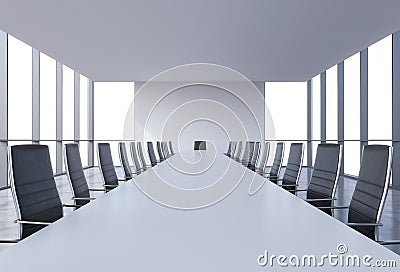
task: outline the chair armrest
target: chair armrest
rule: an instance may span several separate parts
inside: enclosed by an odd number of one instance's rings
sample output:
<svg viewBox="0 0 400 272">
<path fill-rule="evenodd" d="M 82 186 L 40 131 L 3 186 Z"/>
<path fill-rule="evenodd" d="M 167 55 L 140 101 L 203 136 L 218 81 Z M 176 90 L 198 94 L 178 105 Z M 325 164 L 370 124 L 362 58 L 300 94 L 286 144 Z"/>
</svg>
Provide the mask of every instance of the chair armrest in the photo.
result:
<svg viewBox="0 0 400 272">
<path fill-rule="evenodd" d="M 277 186 L 286 187 L 298 186 L 298 184 L 280 184 Z M 277 180 L 281 180 L 283 179 L 279 179 Z"/>
<path fill-rule="evenodd" d="M 307 189 L 296 189 L 292 190 L 287 190 L 290 192 L 306 192 L 309 190 Z"/>
<path fill-rule="evenodd" d="M 117 185 L 112 185 L 104 184 L 104 187 L 107 188 L 115 188 L 119 186 Z"/>
<path fill-rule="evenodd" d="M 63 206 L 62 204 L 63 208 L 78 208 L 82 207 L 82 205 L 68 204 L 63 204 Z"/>
<path fill-rule="evenodd" d="M 317 207 L 320 209 L 347 209 L 350 207 L 348 206 L 330 206 L 326 207 Z"/>
<path fill-rule="evenodd" d="M 309 202 L 323 201 L 327 201 L 336 200 L 336 198 L 322 198 L 318 199 L 304 199 L 304 201 Z"/>
<path fill-rule="evenodd" d="M 118 181 L 125 181 L 125 182 L 130 180 L 132 179 L 118 179 Z"/>
<path fill-rule="evenodd" d="M 400 240 L 389 240 L 385 241 L 376 241 L 381 245 L 396 245 L 400 244 Z"/>
<path fill-rule="evenodd" d="M 347 226 L 356 227 L 367 227 L 372 226 L 370 227 L 375 226 L 383 226 L 383 224 L 381 223 L 346 223 Z"/>
<path fill-rule="evenodd" d="M 87 197 L 73 197 L 70 199 L 75 200 L 94 200 L 97 198 Z"/>
<path fill-rule="evenodd" d="M 0 244 L 6 244 L 17 243 L 21 240 L 17 239 L 15 240 L 0 240 Z"/>
<path fill-rule="evenodd" d="M 46 222 L 38 222 L 34 221 L 20 220 L 19 221 L 18 219 L 14 221 L 15 223 L 24 224 L 40 225 L 45 225 L 47 226 L 51 224 L 52 223 Z"/>
<path fill-rule="evenodd" d="M 89 188 L 89 191 L 103 191 L 103 192 L 107 190 L 103 188 Z"/>
</svg>

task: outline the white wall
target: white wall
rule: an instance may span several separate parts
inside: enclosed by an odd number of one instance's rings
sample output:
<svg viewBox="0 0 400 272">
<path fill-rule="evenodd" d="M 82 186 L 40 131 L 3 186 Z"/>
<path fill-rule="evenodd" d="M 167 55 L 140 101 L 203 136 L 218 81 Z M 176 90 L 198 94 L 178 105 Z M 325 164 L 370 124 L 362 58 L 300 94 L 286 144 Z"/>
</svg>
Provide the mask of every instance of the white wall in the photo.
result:
<svg viewBox="0 0 400 272">
<path fill-rule="evenodd" d="M 135 82 L 135 89 L 134 112 L 135 120 L 134 137 L 136 141 L 172 140 L 176 149 L 180 151 L 192 150 L 194 140 L 206 140 L 215 145 L 218 153 L 226 152 L 229 140 L 252 140 L 259 141 L 264 140 L 265 123 L 264 82 L 253 84 L 221 82 L 210 84 L 190 84 L 171 82 L 146 83 L 146 84 Z M 123 137 L 129 138 L 130 134 Z"/>
</svg>

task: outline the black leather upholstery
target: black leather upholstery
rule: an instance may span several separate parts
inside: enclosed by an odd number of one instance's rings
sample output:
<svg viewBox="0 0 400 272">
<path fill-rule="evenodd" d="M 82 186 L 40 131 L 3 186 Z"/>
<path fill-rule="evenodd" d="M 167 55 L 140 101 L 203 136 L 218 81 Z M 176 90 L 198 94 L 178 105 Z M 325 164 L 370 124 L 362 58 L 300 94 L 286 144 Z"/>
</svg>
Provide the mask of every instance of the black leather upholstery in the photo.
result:
<svg viewBox="0 0 400 272">
<path fill-rule="evenodd" d="M 157 160 L 154 152 L 153 143 L 151 142 L 147 142 L 147 144 L 148 152 L 151 164 L 153 166 L 157 165 Z M 159 142 L 157 142 L 157 147 L 159 146 Z M 160 160 L 161 162 L 161 157 Z"/>
<path fill-rule="evenodd" d="M 143 171 L 147 170 L 147 166 L 144 156 L 141 142 L 137 142 L 137 150 L 141 163 L 141 167 Z"/>
<path fill-rule="evenodd" d="M 243 145 L 242 141 L 239 141 L 237 145 L 237 150 L 235 155 L 234 158 L 237 161 L 239 161 L 241 156 L 242 150 L 242 143 Z"/>
<path fill-rule="evenodd" d="M 127 154 L 126 147 L 125 143 L 121 142 L 118 145 L 120 161 L 124 171 L 124 175 L 125 179 L 132 179 L 132 172 L 129 163 Z"/>
<path fill-rule="evenodd" d="M 254 171 L 256 167 L 256 162 L 259 156 L 260 150 L 260 142 L 256 142 L 254 145 L 254 149 L 250 162 L 248 166 L 248 168 Z"/>
<path fill-rule="evenodd" d="M 173 147 L 172 141 L 169 141 L 169 147 L 171 154 L 172 157 L 175 153 Z"/>
<path fill-rule="evenodd" d="M 206 141 L 195 141 L 194 144 L 194 150 L 206 150 Z"/>
<path fill-rule="evenodd" d="M 387 176 L 390 165 L 390 147 L 385 145 L 368 145 L 364 147 L 362 157 L 359 175 L 350 205 L 348 216 L 348 223 L 368 223 L 379 222 L 380 218 L 380 211 L 383 207 L 383 201 L 386 197 L 389 178 Z M 375 236 L 375 227 L 356 227 L 354 228 L 373 240 Z"/>
<path fill-rule="evenodd" d="M 317 148 L 316 156 L 313 170 L 309 185 L 307 191 L 307 199 L 319 199 L 332 198 L 335 196 L 335 192 L 338 178 L 338 170 L 340 163 L 340 144 L 319 144 Z M 317 207 L 328 207 L 333 205 L 333 201 L 314 201 L 309 203 Z M 329 214 L 331 214 L 331 209 L 325 209 L 324 211 Z"/>
<path fill-rule="evenodd" d="M 282 163 L 283 159 L 284 151 L 284 143 L 280 142 L 278 143 L 277 143 L 273 164 L 270 170 L 269 175 L 269 180 L 275 183 L 277 182 L 276 180 L 278 179 Z"/>
<path fill-rule="evenodd" d="M 259 157 L 255 165 L 255 169 L 254 170 L 258 173 L 262 175 L 264 175 L 265 168 L 267 159 L 268 159 L 270 147 L 270 143 L 268 142 L 263 142 L 265 143 L 260 143 L 260 152 Z"/>
<path fill-rule="evenodd" d="M 299 174 L 301 170 L 302 165 L 303 153 L 303 143 L 292 143 L 290 147 L 289 155 L 287 164 L 284 175 L 282 179 L 282 184 L 285 185 L 297 185 L 298 181 Z M 283 188 L 290 190 L 294 190 L 297 188 L 294 186 L 286 186 Z"/>
<path fill-rule="evenodd" d="M 15 193 L 15 199 L 18 204 L 21 220 L 41 222 L 54 222 L 63 217 L 63 210 L 53 175 L 53 172 L 48 147 L 44 145 L 20 145 L 11 147 L 12 172 L 13 180 L 13 186 Z M 22 224 L 21 239 L 25 238 L 43 228 L 43 225 L 38 225 Z"/>
<path fill-rule="evenodd" d="M 161 144 L 161 146 L 165 159 L 169 158 L 171 156 L 169 151 L 168 149 L 168 145 L 166 141 L 162 141 Z"/>
<path fill-rule="evenodd" d="M 165 158 L 164 154 L 162 150 L 161 144 L 158 140 L 157 143 L 157 150 L 159 155 L 160 161 L 161 162 L 165 160 Z"/>
<path fill-rule="evenodd" d="M 118 179 L 113 162 L 111 153 L 110 144 L 106 143 L 98 143 L 98 154 L 99 164 L 104 183 L 106 185 L 110 185 L 117 186 L 118 184 Z"/>
<path fill-rule="evenodd" d="M 136 174 L 140 174 L 141 172 L 141 164 L 140 166 L 138 155 L 136 150 L 136 146 L 135 142 L 131 142 L 130 145 L 131 154 L 133 162 L 134 162 L 135 170 Z"/>
<path fill-rule="evenodd" d="M 74 197 L 79 198 L 89 198 L 90 194 L 86 179 L 84 173 L 81 161 L 80 153 L 78 144 L 65 144 L 65 162 L 68 179 L 69 179 Z M 81 206 L 89 203 L 89 199 L 87 200 L 75 200 L 75 204 Z"/>
</svg>

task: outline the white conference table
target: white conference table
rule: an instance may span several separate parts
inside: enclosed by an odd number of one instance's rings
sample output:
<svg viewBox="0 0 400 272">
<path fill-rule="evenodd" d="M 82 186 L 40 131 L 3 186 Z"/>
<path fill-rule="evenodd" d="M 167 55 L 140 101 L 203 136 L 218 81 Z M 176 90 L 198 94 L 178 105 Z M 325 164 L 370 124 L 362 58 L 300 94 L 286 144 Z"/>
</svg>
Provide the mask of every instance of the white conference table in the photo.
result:
<svg viewBox="0 0 400 272">
<path fill-rule="evenodd" d="M 322 255 L 331 253 L 343 256 L 358 254 L 361 258 L 365 255 L 373 256 L 372 263 L 376 260 L 395 260 L 400 266 L 400 257 L 277 186 L 267 181 L 255 195 L 249 195 L 249 187 L 252 181 L 260 184 L 265 180 L 222 154 L 213 156 L 204 151 L 201 157 L 204 162 L 192 163 L 199 159 L 199 153 L 194 152 L 184 155 L 189 162 L 183 162 L 178 154 L 135 178 L 135 182 L 124 183 L 116 189 L 85 206 L 8 249 L 0 253 L 0 271 L 56 271 L 60 272 L 83 271 L 202 271 L 239 271 L 237 272 L 286 270 L 293 271 L 308 271 L 316 269 L 320 271 L 334 271 L 338 270 L 351 271 L 398 271 L 398 268 L 369 268 L 361 267 L 330 266 L 326 259 L 324 267 L 282 267 L 274 260 L 273 266 L 259 266 L 257 258 L 267 250 L 269 255 L 303 256 L 314 254 L 319 262 Z M 163 198 L 155 193 L 163 180 L 173 186 L 185 188 L 192 205 L 206 206 L 204 201 L 195 198 L 208 198 L 208 202 L 221 195 L 207 192 L 207 188 L 213 188 L 217 177 L 222 177 L 218 182 L 233 187 L 240 181 L 237 187 L 227 196 L 220 201 L 205 208 L 191 209 L 184 204 L 182 195 L 176 194 L 177 199 L 161 205 L 144 194 L 143 189 L 155 199 Z M 337 251 L 338 244 L 345 244 L 348 249 L 347 253 L 340 255 Z M 197 195 L 195 190 L 200 187 L 206 187 L 207 196 Z M 166 207 L 182 205 L 179 209 Z M 222 186 L 214 190 L 224 191 Z M 161 191 L 168 190 L 161 186 Z"/>
</svg>

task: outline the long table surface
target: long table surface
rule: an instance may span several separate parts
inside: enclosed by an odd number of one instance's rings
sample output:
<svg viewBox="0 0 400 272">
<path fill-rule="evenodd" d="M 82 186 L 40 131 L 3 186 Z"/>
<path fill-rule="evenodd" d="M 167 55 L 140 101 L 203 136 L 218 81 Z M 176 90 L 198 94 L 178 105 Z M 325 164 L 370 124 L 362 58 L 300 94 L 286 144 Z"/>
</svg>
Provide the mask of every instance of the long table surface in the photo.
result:
<svg viewBox="0 0 400 272">
<path fill-rule="evenodd" d="M 273 271 L 277 270 L 308 271 L 315 269 L 322 271 L 366 271 L 365 265 L 346 267 L 346 256 L 357 255 L 361 260 L 370 255 L 369 264 L 376 265 L 375 260 L 393 260 L 400 266 L 400 257 L 274 184 L 244 167 L 238 163 L 221 154 L 194 151 L 183 155 L 178 154 L 135 177 L 135 181 L 123 183 L 117 188 L 8 249 L 0 253 L 0 267 L 1 271 L 158 271 Z M 371 271 L 398 271 L 398 268 L 370 268 Z M 329 264 L 328 256 L 337 254 L 338 264 Z M 315 256 L 317 262 L 310 267 L 301 263 L 308 263 L 309 256 Z M 252 196 L 250 187 L 257 188 L 264 183 L 261 189 Z M 279 265 L 278 257 L 269 259 L 274 256 L 285 255 L 287 259 L 281 258 Z M 292 255 L 298 256 L 300 267 L 294 267 L 297 258 Z M 266 259 L 270 261 L 265 266 L 261 266 Z M 324 259 L 323 268 L 317 266 Z"/>
</svg>

